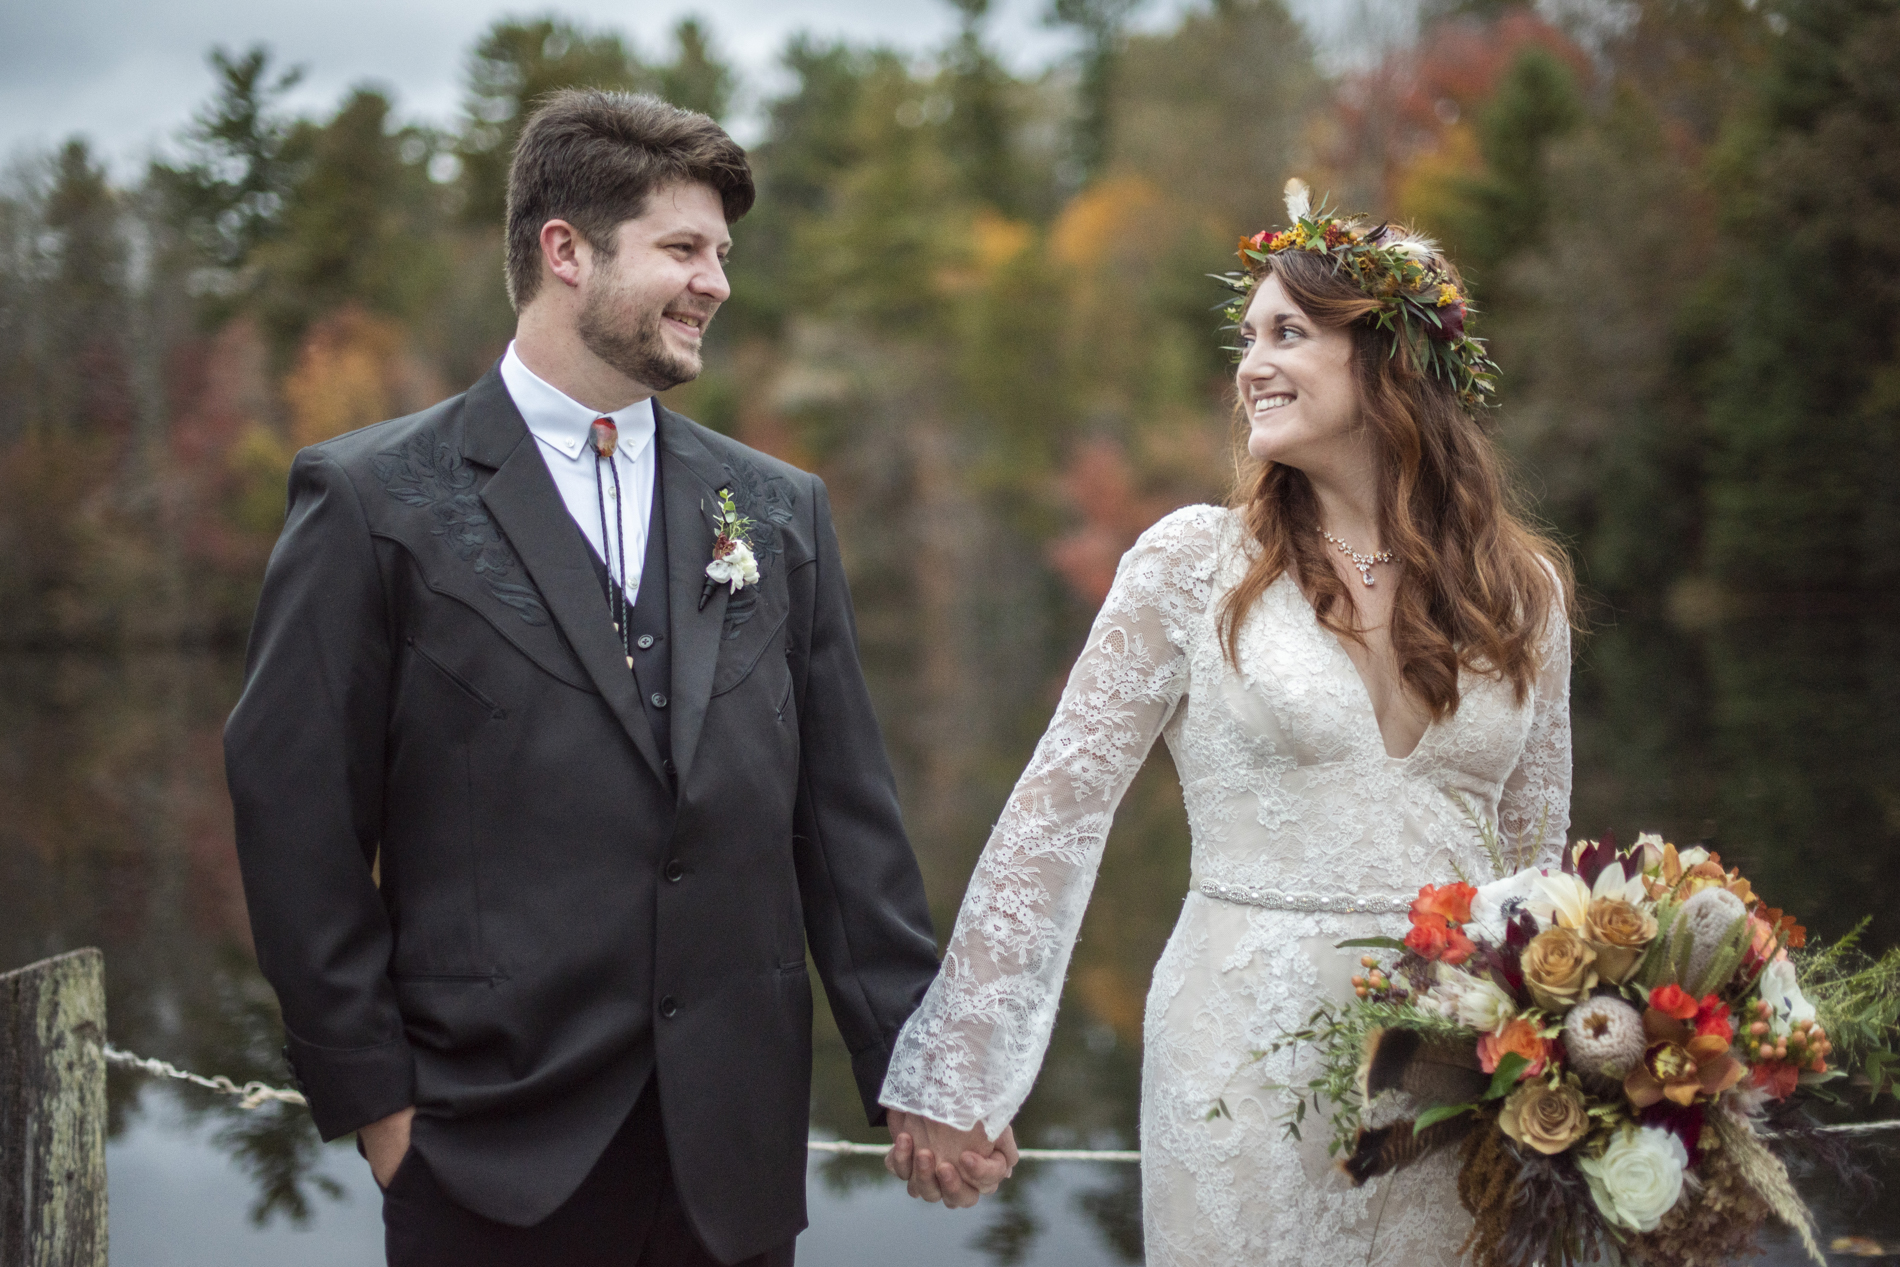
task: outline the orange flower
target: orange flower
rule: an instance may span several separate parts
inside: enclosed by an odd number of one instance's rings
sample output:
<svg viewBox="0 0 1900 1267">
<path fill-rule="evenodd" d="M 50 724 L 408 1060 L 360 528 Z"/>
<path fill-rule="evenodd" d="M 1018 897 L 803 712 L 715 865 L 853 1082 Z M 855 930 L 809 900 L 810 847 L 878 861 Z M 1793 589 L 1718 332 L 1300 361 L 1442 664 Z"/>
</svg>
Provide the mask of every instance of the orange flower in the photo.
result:
<svg viewBox="0 0 1900 1267">
<path fill-rule="evenodd" d="M 1482 1070 L 1486 1073 L 1494 1073 L 1502 1058 L 1508 1054 L 1520 1055 L 1530 1062 L 1520 1074 L 1520 1080 L 1539 1075 L 1543 1072 L 1549 1055 L 1550 1042 L 1541 1037 L 1536 1026 L 1522 1017 L 1508 1022 L 1500 1033 L 1482 1035 L 1476 1046 Z"/>
<path fill-rule="evenodd" d="M 1785 935 L 1787 947 L 1797 949 L 1805 947 L 1806 929 L 1792 916 L 1786 915 L 1778 908 L 1763 907 L 1756 911 L 1758 915 L 1775 929 L 1778 934 Z"/>
<path fill-rule="evenodd" d="M 1478 892 L 1474 886 L 1462 882 L 1441 886 L 1423 886 L 1410 908 L 1414 922 L 1426 915 L 1439 917 L 1453 924 L 1463 925 L 1471 920 L 1471 904 Z"/>
<path fill-rule="evenodd" d="M 1699 1009 L 1699 1003 L 1676 984 L 1661 986 L 1652 992 L 1649 1001 L 1649 1007 L 1678 1021 L 1690 1021 L 1695 1018 Z"/>
<path fill-rule="evenodd" d="M 1477 948 L 1459 927 L 1441 918 L 1421 918 L 1414 914 L 1413 926 L 1404 940 L 1408 949 L 1425 959 L 1442 961 L 1455 966 L 1464 962 Z"/>
<path fill-rule="evenodd" d="M 1726 1042 L 1733 1041 L 1734 1029 L 1730 1017 L 1730 1008 L 1711 993 L 1702 1000 L 1693 1021 L 1698 1036 L 1715 1036 Z"/>
</svg>

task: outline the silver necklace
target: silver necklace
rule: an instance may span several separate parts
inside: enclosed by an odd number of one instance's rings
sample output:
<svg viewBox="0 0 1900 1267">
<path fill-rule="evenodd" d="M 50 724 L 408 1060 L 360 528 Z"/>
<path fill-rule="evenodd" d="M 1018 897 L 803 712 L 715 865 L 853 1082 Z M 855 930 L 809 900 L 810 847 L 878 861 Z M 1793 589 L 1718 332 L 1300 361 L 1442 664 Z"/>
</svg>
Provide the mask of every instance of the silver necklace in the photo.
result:
<svg viewBox="0 0 1900 1267">
<path fill-rule="evenodd" d="M 1321 535 L 1349 558 L 1360 573 L 1365 586 L 1371 587 L 1375 584 L 1371 571 L 1372 565 L 1391 563 L 1394 557 L 1389 550 L 1368 554 L 1361 554 L 1354 551 L 1343 541 L 1322 529 Z"/>
</svg>

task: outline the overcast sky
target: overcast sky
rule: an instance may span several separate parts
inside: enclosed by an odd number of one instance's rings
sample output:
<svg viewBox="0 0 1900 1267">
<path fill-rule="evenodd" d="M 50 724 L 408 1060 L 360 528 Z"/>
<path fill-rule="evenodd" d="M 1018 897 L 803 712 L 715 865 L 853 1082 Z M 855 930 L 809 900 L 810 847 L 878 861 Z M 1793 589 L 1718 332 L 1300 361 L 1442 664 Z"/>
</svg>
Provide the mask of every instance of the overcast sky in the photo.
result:
<svg viewBox="0 0 1900 1267">
<path fill-rule="evenodd" d="M 308 72 L 292 103 L 313 112 L 330 108 L 348 87 L 370 81 L 392 92 L 402 116 L 447 124 L 455 117 L 466 50 L 496 17 L 554 11 L 591 26 L 618 29 L 650 58 L 668 54 L 673 23 L 691 13 L 702 17 L 754 96 L 775 86 L 776 54 L 797 29 L 920 50 L 940 47 L 954 28 L 954 12 L 947 0 L 650 0 L 645 5 L 594 0 L 512 3 L 487 0 L 0 0 L 0 158 L 46 149 L 73 134 L 85 134 L 121 177 L 133 175 L 147 156 L 177 133 L 213 86 L 204 53 L 215 44 L 238 52 L 259 41 L 269 45 L 281 64 L 302 64 Z M 1038 21 L 1047 0 L 996 0 L 989 26 L 991 39 L 1019 70 L 1066 56 L 1072 40 Z M 1147 0 L 1141 24 L 1164 25 L 1194 0 Z M 1294 7 L 1317 12 L 1355 0 L 1301 0 Z"/>
</svg>

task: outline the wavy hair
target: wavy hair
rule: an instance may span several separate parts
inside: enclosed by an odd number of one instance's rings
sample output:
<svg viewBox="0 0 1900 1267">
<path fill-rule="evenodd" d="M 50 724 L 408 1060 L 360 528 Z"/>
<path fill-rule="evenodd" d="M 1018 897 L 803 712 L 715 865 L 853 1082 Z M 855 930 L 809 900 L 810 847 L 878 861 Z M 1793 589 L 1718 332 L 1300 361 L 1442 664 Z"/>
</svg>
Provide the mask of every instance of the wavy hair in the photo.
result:
<svg viewBox="0 0 1900 1267">
<path fill-rule="evenodd" d="M 1390 635 L 1404 685 L 1439 720 L 1457 711 L 1461 667 L 1511 683 L 1521 703 L 1539 670 L 1538 642 L 1548 620 L 1573 620 L 1573 576 L 1565 553 L 1515 511 L 1496 447 L 1450 385 L 1426 371 L 1403 343 L 1366 322 L 1379 306 L 1321 255 L 1291 250 L 1272 256 L 1261 275 L 1276 274 L 1290 299 L 1321 326 L 1347 329 L 1354 340 L 1350 365 L 1359 389 L 1362 425 L 1370 430 L 1376 450 L 1380 535 L 1398 568 Z M 1243 579 L 1226 595 L 1217 617 L 1226 656 L 1237 668 L 1239 631 L 1265 590 L 1289 569 L 1311 600 L 1320 623 L 1338 636 L 1365 644 L 1348 592 L 1325 552 L 1315 494 L 1305 473 L 1284 464 L 1250 459 L 1243 465 L 1232 502 L 1257 546 Z"/>
</svg>

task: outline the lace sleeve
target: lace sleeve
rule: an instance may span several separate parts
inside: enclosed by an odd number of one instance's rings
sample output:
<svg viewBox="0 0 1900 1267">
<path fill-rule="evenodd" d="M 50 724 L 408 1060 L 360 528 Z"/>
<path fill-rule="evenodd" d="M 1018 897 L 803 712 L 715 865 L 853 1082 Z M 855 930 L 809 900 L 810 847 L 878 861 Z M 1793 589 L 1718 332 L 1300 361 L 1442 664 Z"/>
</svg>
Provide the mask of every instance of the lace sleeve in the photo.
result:
<svg viewBox="0 0 1900 1267">
<path fill-rule="evenodd" d="M 1034 1082 L 1054 1025 L 1062 984 L 1117 804 L 1188 687 L 1187 626 L 1207 605 L 1220 510 L 1192 506 L 1156 523 L 1126 555 L 1043 738 L 1010 796 L 972 875 L 938 976 L 899 1036 L 880 1099 L 884 1105 L 969 1130 L 979 1120 L 992 1139 L 1013 1119 Z"/>
<path fill-rule="evenodd" d="M 1572 779 L 1572 743 L 1570 709 L 1571 648 L 1570 627 L 1562 609 L 1552 615 L 1540 647 L 1541 666 L 1534 687 L 1532 721 L 1523 752 L 1502 790 L 1499 811 L 1502 838 L 1533 855 L 1532 866 L 1556 866 L 1567 837 Z"/>
</svg>

